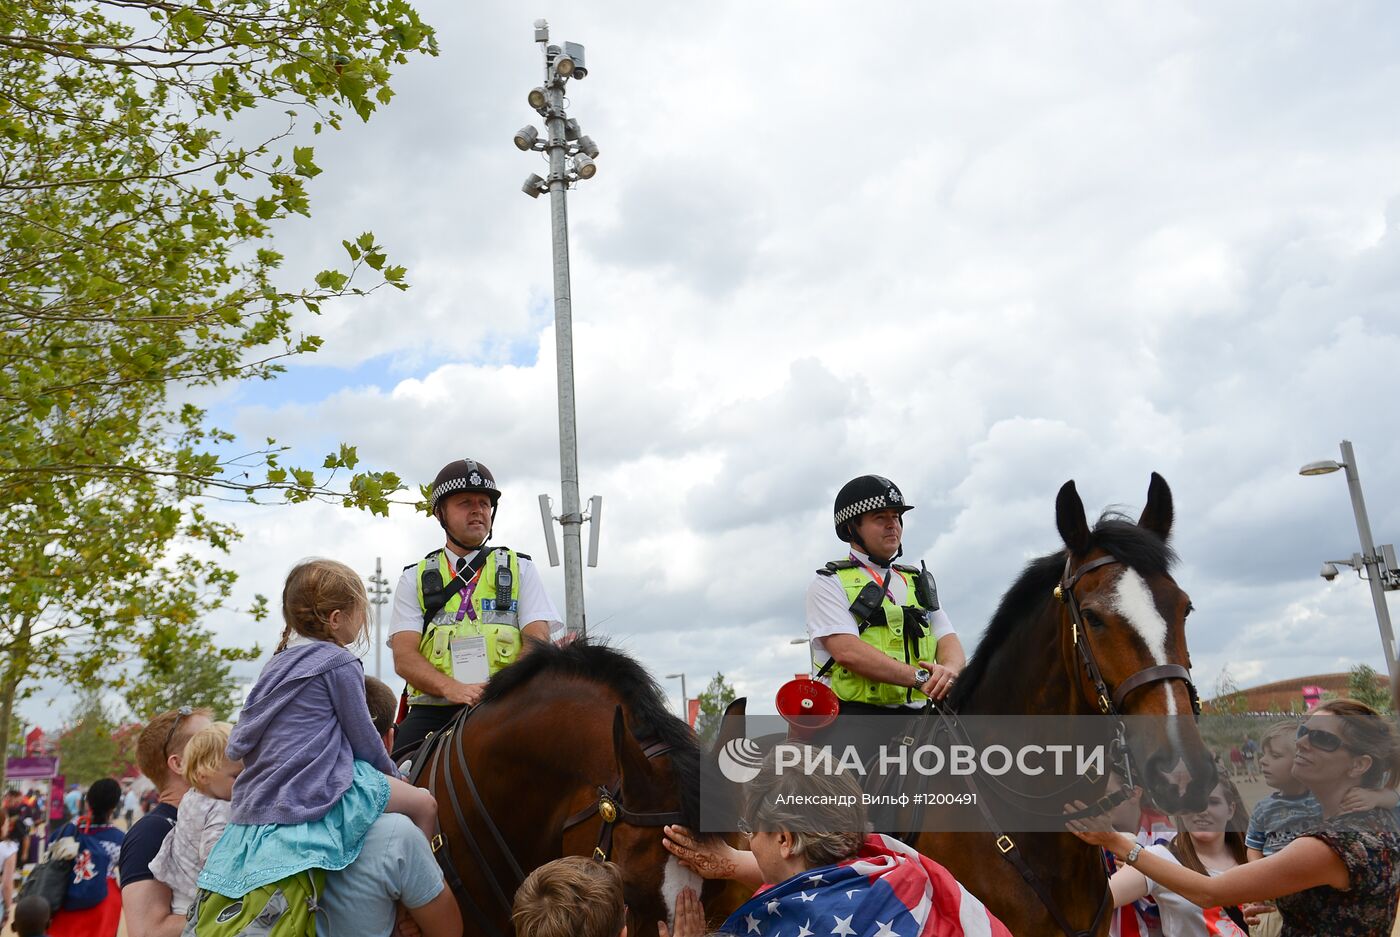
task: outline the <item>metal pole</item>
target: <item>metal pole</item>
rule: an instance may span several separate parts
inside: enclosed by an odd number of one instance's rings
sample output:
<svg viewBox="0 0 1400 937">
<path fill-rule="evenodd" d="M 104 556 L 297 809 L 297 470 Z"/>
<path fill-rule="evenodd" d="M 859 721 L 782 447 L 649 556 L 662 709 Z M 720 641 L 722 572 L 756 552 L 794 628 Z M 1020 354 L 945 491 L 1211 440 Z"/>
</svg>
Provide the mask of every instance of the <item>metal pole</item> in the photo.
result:
<svg viewBox="0 0 1400 937">
<path fill-rule="evenodd" d="M 382 680 L 382 603 L 376 600 L 375 605 L 375 677 Z M 375 574 L 376 582 L 382 579 L 382 559 L 377 556 Z"/>
<path fill-rule="evenodd" d="M 1396 673 L 1396 652 L 1394 636 L 1384 589 L 1384 566 L 1380 561 L 1373 540 L 1360 483 L 1353 447 L 1350 441 L 1342 440 L 1341 445 L 1342 462 L 1347 480 L 1362 550 L 1362 561 L 1368 573 L 1367 577 L 1378 623 L 1383 642 L 1387 672 L 1393 687 Z"/>
<path fill-rule="evenodd" d="M 549 161 L 548 185 L 550 189 L 553 260 L 562 510 L 559 520 L 562 528 L 566 612 L 565 621 L 567 631 L 578 637 L 586 637 L 581 536 L 582 518 L 579 491 L 572 338 L 571 301 L 566 198 L 567 185 L 565 124 L 562 81 L 552 79 L 551 66 L 546 62 L 546 88 L 550 109 L 547 121 Z"/>
<path fill-rule="evenodd" d="M 681 682 L 681 692 L 682 692 L 680 712 L 682 719 L 688 720 L 688 695 L 686 685 L 686 677 L 685 672 L 666 674 L 666 679 L 674 679 L 679 678 Z"/>
<path fill-rule="evenodd" d="M 370 578 L 370 588 L 368 592 L 375 615 L 375 635 L 374 639 L 375 651 L 375 661 L 374 676 L 382 681 L 382 607 L 387 604 L 392 593 L 382 571 L 382 557 L 376 557 L 376 568 L 374 576 Z"/>
</svg>

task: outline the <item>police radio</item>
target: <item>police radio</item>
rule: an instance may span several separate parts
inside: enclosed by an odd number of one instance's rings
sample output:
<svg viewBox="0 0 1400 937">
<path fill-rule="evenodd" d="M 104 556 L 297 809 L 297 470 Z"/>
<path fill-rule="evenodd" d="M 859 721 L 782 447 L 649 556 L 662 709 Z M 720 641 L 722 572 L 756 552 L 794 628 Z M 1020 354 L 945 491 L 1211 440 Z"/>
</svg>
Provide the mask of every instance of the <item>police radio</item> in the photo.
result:
<svg viewBox="0 0 1400 937">
<path fill-rule="evenodd" d="M 495 574 L 495 599 L 497 609 L 509 609 L 512 592 L 513 580 L 510 569 L 508 551 L 500 550 L 498 558 L 498 563 Z"/>
<path fill-rule="evenodd" d="M 921 561 L 921 571 L 915 582 L 915 596 L 921 607 L 931 612 L 939 610 L 939 604 L 936 583 L 925 562 Z"/>
</svg>

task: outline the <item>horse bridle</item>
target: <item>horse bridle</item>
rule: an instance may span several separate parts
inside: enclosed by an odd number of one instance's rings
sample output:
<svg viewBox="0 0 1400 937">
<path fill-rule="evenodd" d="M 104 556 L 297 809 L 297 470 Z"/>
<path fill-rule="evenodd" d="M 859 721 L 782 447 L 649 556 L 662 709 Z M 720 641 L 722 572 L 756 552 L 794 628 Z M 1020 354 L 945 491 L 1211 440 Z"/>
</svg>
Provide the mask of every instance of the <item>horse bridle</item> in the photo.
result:
<svg viewBox="0 0 1400 937">
<path fill-rule="evenodd" d="M 512 896 L 525 879 L 525 874 L 482 800 L 465 757 L 460 730 L 472 708 L 467 706 L 442 733 L 436 742 L 428 769 L 429 790 L 436 797 L 435 783 L 438 765 L 444 745 L 452 744 L 456 762 L 482 821 L 505 859 L 513 878 L 509 896 L 493 871 L 462 812 L 455 785 L 448 779 L 447 792 L 459 833 L 463 836 L 496 901 L 509 917 L 513 906 Z M 590 805 L 567 818 L 561 829 L 561 834 L 597 814 L 601 818 L 598 840 L 591 858 L 599 862 L 607 861 L 611 851 L 614 827 L 620 822 L 642 827 L 656 827 L 685 822 L 680 812 L 636 812 L 627 808 L 622 801 L 622 777 L 620 771 L 610 785 L 597 787 L 598 797 Z M 492 937 L 501 937 L 500 931 L 471 895 L 454 867 L 444 835 L 440 832 L 432 838 L 432 849 L 453 892 L 465 901 L 467 908 L 484 933 Z M 644 756 L 649 760 L 670 752 L 673 746 L 663 741 L 642 742 Z"/>
<path fill-rule="evenodd" d="M 609 786 L 598 786 L 598 798 L 588 806 L 572 814 L 564 823 L 561 832 L 565 832 L 596 814 L 601 818 L 601 823 L 597 844 L 592 855 L 595 861 L 604 862 L 609 859 L 614 827 L 619 822 L 640 827 L 658 827 L 683 823 L 683 817 L 679 811 L 659 812 L 637 812 L 629 809 L 621 802 L 622 778 L 620 772 Z M 673 748 L 669 743 L 653 741 L 643 745 L 643 753 L 647 760 L 669 753 Z"/>
<path fill-rule="evenodd" d="M 1115 556 L 1107 555 L 1086 563 L 1074 570 L 1072 555 L 1067 555 L 1064 572 L 1059 585 L 1054 590 L 1054 596 L 1066 605 L 1070 614 L 1072 642 L 1095 687 L 1096 699 L 1090 700 L 1091 705 L 1097 705 L 1101 713 L 1118 721 L 1120 736 L 1122 731 L 1122 706 L 1127 697 L 1136 690 L 1156 683 L 1181 679 L 1186 685 L 1194 716 L 1199 716 L 1200 710 L 1198 693 L 1188 670 L 1179 664 L 1165 664 L 1142 668 L 1123 680 L 1114 691 L 1110 692 L 1094 654 L 1075 593 L 1074 588 L 1087 573 L 1109 565 L 1122 563 Z"/>
</svg>

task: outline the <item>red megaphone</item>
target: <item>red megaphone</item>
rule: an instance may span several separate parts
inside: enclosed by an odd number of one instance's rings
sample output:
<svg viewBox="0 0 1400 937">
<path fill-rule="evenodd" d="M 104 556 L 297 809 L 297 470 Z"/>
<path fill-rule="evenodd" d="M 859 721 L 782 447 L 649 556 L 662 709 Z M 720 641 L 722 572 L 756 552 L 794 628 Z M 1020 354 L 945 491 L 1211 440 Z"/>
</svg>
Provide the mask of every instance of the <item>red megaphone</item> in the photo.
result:
<svg viewBox="0 0 1400 937">
<path fill-rule="evenodd" d="M 791 736 L 795 738 L 808 738 L 832 723 L 839 713 L 839 699 L 828 686 L 808 677 L 800 677 L 789 681 L 780 687 L 776 697 L 776 706 L 779 713 L 791 726 Z"/>
</svg>

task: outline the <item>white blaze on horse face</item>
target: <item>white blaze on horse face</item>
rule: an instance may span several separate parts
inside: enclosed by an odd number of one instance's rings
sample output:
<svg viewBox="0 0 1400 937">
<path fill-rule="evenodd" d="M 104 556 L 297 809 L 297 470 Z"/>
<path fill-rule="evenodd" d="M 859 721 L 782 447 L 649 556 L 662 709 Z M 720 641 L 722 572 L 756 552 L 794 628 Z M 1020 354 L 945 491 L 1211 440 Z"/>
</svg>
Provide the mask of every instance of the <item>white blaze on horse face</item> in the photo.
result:
<svg viewBox="0 0 1400 937">
<path fill-rule="evenodd" d="M 700 875 L 680 865 L 675 856 L 669 854 L 664 869 L 661 887 L 661 895 L 667 915 L 668 924 L 674 929 L 674 916 L 677 899 L 684 888 L 689 887 L 699 896 L 703 885 L 703 880 Z"/>
<path fill-rule="evenodd" d="M 1116 584 L 1114 607 L 1123 620 L 1136 630 L 1146 644 L 1155 665 L 1166 664 L 1168 659 L 1168 624 L 1157 607 L 1149 587 L 1141 575 L 1133 569 L 1125 567 Z M 1177 756 L 1171 765 L 1163 771 L 1165 781 L 1176 788 L 1177 793 L 1184 796 L 1191 780 L 1185 757 L 1186 746 L 1176 716 L 1178 712 L 1174 690 L 1176 681 L 1163 681 L 1161 688 L 1164 696 L 1167 719 L 1167 734 L 1172 750 Z"/>
<path fill-rule="evenodd" d="M 1168 627 L 1166 621 L 1157 608 L 1150 589 L 1141 575 L 1130 567 L 1125 567 L 1117 581 L 1113 605 L 1118 614 L 1141 636 L 1153 658 L 1153 663 L 1158 666 L 1167 663 L 1167 651 Z M 1167 716 L 1176 716 L 1176 704 L 1170 682 L 1163 682 L 1162 687 L 1165 696 Z"/>
</svg>

